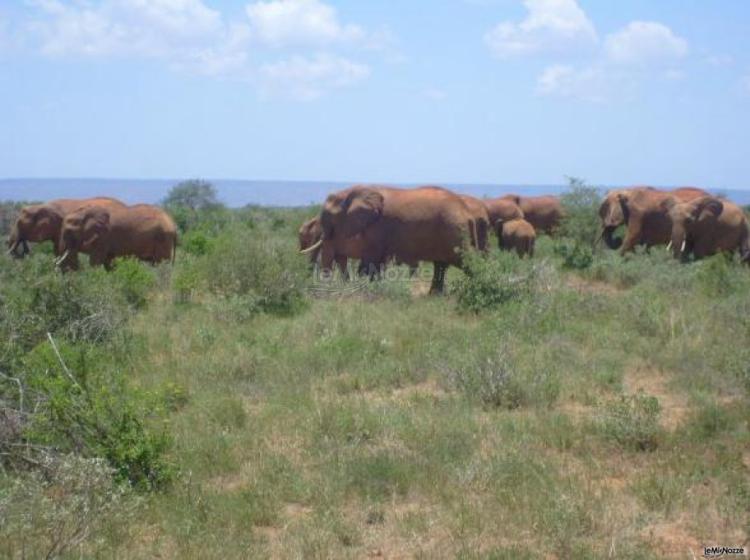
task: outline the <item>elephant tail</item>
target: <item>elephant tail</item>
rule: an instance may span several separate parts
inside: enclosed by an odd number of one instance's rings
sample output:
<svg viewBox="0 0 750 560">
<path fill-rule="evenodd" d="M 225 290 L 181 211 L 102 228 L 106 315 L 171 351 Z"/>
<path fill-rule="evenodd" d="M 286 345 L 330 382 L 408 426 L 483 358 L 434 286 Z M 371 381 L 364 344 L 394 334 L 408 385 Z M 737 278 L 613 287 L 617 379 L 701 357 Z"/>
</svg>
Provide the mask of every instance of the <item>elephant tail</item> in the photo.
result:
<svg viewBox="0 0 750 560">
<path fill-rule="evenodd" d="M 476 220 L 472 219 L 468 219 L 468 226 L 470 235 L 470 239 L 471 247 L 478 249 L 480 248 L 478 235 L 477 224 Z"/>
<path fill-rule="evenodd" d="M 750 226 L 748 222 L 746 218 L 743 226 L 743 230 L 742 235 L 740 241 L 739 250 L 741 261 L 742 262 L 750 265 Z"/>
</svg>

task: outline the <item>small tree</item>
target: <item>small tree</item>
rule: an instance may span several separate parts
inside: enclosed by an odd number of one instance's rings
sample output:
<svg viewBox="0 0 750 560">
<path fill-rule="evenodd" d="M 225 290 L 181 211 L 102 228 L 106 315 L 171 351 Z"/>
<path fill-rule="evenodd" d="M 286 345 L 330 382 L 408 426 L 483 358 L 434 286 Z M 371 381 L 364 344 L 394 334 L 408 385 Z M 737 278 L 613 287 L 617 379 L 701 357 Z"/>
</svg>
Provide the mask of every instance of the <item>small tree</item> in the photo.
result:
<svg viewBox="0 0 750 560">
<path fill-rule="evenodd" d="M 198 179 L 193 179 L 177 183 L 169 192 L 162 204 L 167 207 L 181 207 L 186 208 L 194 212 L 201 210 L 206 210 L 220 207 L 222 206 L 218 199 L 215 187 L 209 182 Z"/>
<path fill-rule="evenodd" d="M 601 233 L 601 228 L 598 213 L 602 200 L 599 190 L 586 184 L 583 180 L 575 178 L 569 178 L 569 190 L 560 196 L 565 213 L 560 229 L 560 233 L 565 240 L 556 247 L 556 252 L 564 258 L 564 267 L 569 268 L 583 269 L 589 267 L 593 261 L 593 255 L 597 250 Z"/>
<path fill-rule="evenodd" d="M 172 188 L 162 203 L 171 213 L 183 233 L 194 228 L 200 221 L 199 214 L 220 214 L 224 207 L 219 201 L 215 187 L 209 182 L 197 179 L 180 182 Z"/>
</svg>

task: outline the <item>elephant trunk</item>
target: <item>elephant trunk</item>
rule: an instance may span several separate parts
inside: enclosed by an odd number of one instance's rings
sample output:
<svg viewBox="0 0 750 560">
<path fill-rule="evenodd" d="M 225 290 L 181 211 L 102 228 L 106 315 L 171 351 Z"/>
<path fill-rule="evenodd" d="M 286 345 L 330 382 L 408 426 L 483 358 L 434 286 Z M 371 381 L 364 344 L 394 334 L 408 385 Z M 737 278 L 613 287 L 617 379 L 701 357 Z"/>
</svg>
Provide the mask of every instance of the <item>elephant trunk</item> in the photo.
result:
<svg viewBox="0 0 750 560">
<path fill-rule="evenodd" d="M 684 261 L 687 257 L 689 246 L 688 237 L 686 231 L 682 228 L 676 225 L 673 229 L 672 236 L 670 244 L 674 258 Z"/>
<path fill-rule="evenodd" d="M 601 238 L 602 238 L 609 249 L 616 250 L 620 248 L 624 240 L 620 237 L 615 237 L 614 233 L 618 226 L 604 226 L 602 232 Z"/>
</svg>

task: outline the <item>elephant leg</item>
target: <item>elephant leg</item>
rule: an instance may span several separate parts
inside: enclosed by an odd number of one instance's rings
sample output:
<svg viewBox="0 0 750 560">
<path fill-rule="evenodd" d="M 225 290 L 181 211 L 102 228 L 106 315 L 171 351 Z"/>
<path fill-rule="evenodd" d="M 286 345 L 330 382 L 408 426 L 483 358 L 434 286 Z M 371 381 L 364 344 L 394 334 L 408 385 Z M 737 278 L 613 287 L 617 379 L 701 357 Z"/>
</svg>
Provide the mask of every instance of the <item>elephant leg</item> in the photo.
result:
<svg viewBox="0 0 750 560">
<path fill-rule="evenodd" d="M 349 281 L 350 277 L 348 269 L 348 259 L 346 256 L 336 255 L 335 260 L 343 278 L 345 281 Z"/>
<path fill-rule="evenodd" d="M 432 282 L 430 290 L 430 294 L 442 294 L 444 291 L 444 286 L 445 274 L 448 264 L 441 262 L 435 262 Z"/>
<path fill-rule="evenodd" d="M 641 231 L 640 224 L 636 224 L 631 222 L 629 226 L 624 240 L 620 252 L 624 256 L 628 252 L 633 251 L 635 247 L 638 243 L 641 237 Z"/>
</svg>

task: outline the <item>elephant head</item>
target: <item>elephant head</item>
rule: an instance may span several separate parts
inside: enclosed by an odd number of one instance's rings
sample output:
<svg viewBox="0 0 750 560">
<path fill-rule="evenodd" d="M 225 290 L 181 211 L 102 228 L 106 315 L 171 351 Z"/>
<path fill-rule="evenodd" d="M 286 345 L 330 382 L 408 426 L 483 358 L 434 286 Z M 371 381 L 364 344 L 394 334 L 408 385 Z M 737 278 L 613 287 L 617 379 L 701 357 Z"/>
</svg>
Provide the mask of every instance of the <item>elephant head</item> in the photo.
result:
<svg viewBox="0 0 750 560">
<path fill-rule="evenodd" d="M 110 214 L 106 209 L 98 206 L 92 206 L 79 209 L 65 217 L 63 223 L 59 241 L 59 252 L 62 256 L 56 260 L 58 266 L 64 265 L 70 265 L 77 262 L 77 256 L 80 251 L 89 254 L 95 253 L 103 242 L 109 230 L 110 220 Z"/>
<path fill-rule="evenodd" d="M 304 253 L 310 253 L 320 248 L 322 252 L 322 268 L 331 269 L 335 253 L 334 247 L 363 234 L 370 226 L 378 221 L 383 213 L 384 203 L 383 195 L 373 188 L 367 187 L 354 187 L 328 196 L 320 215 L 320 225 L 322 229 L 322 236 L 319 242 L 307 249 Z"/>
<path fill-rule="evenodd" d="M 301 252 L 306 253 L 308 249 L 317 244 L 322 239 L 322 229 L 319 216 L 302 223 L 298 232 L 299 247 Z M 318 249 L 314 249 L 310 254 L 311 263 L 317 261 L 319 250 L 319 244 Z"/>
<path fill-rule="evenodd" d="M 63 219 L 61 212 L 54 207 L 46 204 L 23 207 L 11 231 L 8 241 L 8 252 L 17 257 L 22 257 L 29 253 L 28 242 L 40 242 L 50 240 L 56 240 L 59 234 Z M 21 253 L 17 252 L 19 247 L 23 248 Z"/>
<path fill-rule="evenodd" d="M 724 205 L 718 198 L 711 196 L 705 196 L 686 202 L 680 202 L 672 197 L 663 202 L 663 208 L 668 212 L 672 222 L 672 231 L 671 244 L 673 253 L 676 258 L 684 259 L 693 249 L 696 237 L 700 232 L 714 229 L 717 221 L 724 209 Z"/>
<path fill-rule="evenodd" d="M 613 236 L 615 232 L 621 225 L 627 225 L 630 211 L 628 206 L 631 193 L 629 190 L 618 190 L 609 192 L 600 206 L 599 212 L 602 228 L 601 238 L 604 240 L 608 248 L 615 250 L 619 249 L 623 242 L 622 238 Z"/>
</svg>

